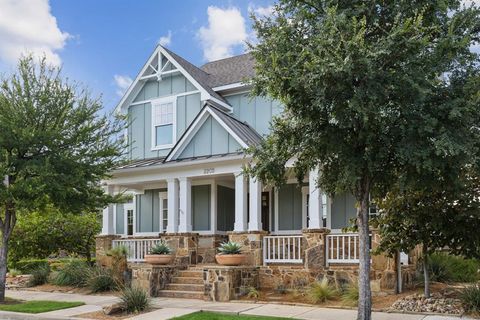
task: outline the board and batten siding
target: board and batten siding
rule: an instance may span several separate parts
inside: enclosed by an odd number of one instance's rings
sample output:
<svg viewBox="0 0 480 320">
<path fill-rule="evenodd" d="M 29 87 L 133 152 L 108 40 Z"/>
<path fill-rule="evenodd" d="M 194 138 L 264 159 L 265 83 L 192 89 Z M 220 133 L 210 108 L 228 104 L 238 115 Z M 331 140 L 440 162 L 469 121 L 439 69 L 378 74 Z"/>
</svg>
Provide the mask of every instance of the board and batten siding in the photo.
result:
<svg viewBox="0 0 480 320">
<path fill-rule="evenodd" d="M 349 194 L 338 194 L 333 197 L 331 205 L 331 229 L 341 229 L 350 226 L 350 219 L 355 218 L 356 216 L 356 209 L 355 205 L 356 201 L 353 195 Z"/>
<path fill-rule="evenodd" d="M 128 112 L 131 123 L 128 129 L 128 137 L 130 142 L 129 151 L 130 159 L 141 159 L 166 156 L 171 149 L 152 150 L 152 117 L 151 119 L 152 110 L 151 103 L 147 102 L 142 104 L 132 105 L 129 107 Z M 147 101 L 153 99 L 161 97 L 166 97 L 197 90 L 183 75 L 176 75 L 174 76 L 166 77 L 160 81 L 147 81 L 133 102 Z M 176 117 L 175 121 L 176 127 L 176 136 L 178 140 L 201 109 L 200 93 L 194 93 L 194 94 L 178 96 L 176 103 Z"/>
<path fill-rule="evenodd" d="M 117 204 L 116 205 L 116 215 L 115 220 L 116 218 L 116 223 L 115 228 L 116 234 L 124 234 L 125 230 L 124 222 L 124 205 L 121 203 Z"/>
<path fill-rule="evenodd" d="M 278 231 L 297 230 L 302 230 L 302 193 L 300 189 L 297 184 L 288 184 L 281 186 L 278 190 Z"/>
<path fill-rule="evenodd" d="M 140 195 L 136 195 L 136 232 L 159 232 L 160 230 L 159 217 L 160 219 L 159 202 L 159 192 L 165 192 L 168 190 L 164 188 L 162 189 L 155 189 L 145 190 L 144 194 Z"/>
<path fill-rule="evenodd" d="M 182 159 L 186 158 L 220 154 L 231 153 L 239 151 L 241 147 L 237 141 L 211 116 L 209 116 L 179 156 L 178 159 Z"/>
<path fill-rule="evenodd" d="M 234 227 L 235 215 L 235 189 L 219 185 L 217 185 L 217 229 L 220 231 L 233 231 Z"/>
<path fill-rule="evenodd" d="M 200 185 L 196 186 L 192 186 L 191 196 L 192 198 L 192 225 L 193 231 L 210 231 L 211 222 L 211 214 L 210 216 L 211 208 L 211 185 Z"/>
<path fill-rule="evenodd" d="M 270 124 L 272 117 L 277 115 L 282 112 L 283 108 L 280 102 L 261 97 L 251 97 L 246 93 L 227 96 L 225 98 L 233 108 L 233 116 L 241 121 L 245 121 L 261 135 L 267 135 L 270 131 Z"/>
</svg>

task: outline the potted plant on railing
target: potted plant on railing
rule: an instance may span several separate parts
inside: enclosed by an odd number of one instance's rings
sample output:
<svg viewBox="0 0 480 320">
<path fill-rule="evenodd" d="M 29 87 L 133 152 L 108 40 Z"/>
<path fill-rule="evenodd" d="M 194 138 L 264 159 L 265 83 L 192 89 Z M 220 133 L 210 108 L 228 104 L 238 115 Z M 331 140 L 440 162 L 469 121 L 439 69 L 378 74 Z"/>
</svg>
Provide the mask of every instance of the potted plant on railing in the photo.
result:
<svg viewBox="0 0 480 320">
<path fill-rule="evenodd" d="M 162 265 L 169 264 L 173 261 L 174 257 L 174 256 L 170 247 L 168 246 L 166 242 L 162 240 L 151 248 L 149 254 L 145 254 L 145 262 L 154 265 Z"/>
<path fill-rule="evenodd" d="M 246 255 L 242 254 L 241 249 L 241 244 L 231 241 L 222 243 L 218 249 L 219 253 L 216 256 L 216 260 L 218 264 L 228 266 L 237 266 L 243 264 L 246 258 Z"/>
</svg>

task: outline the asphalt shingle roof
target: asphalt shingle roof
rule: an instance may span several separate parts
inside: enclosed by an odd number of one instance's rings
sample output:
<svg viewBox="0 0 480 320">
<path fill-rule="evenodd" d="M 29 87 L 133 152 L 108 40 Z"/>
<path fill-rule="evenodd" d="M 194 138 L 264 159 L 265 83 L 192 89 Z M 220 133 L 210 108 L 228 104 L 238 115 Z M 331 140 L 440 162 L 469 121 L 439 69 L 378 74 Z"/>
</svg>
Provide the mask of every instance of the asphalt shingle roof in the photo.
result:
<svg viewBox="0 0 480 320">
<path fill-rule="evenodd" d="M 254 57 L 249 53 L 241 55 L 209 62 L 200 67 L 201 70 L 208 74 L 208 83 L 212 88 L 225 85 L 242 82 L 254 76 Z"/>
</svg>

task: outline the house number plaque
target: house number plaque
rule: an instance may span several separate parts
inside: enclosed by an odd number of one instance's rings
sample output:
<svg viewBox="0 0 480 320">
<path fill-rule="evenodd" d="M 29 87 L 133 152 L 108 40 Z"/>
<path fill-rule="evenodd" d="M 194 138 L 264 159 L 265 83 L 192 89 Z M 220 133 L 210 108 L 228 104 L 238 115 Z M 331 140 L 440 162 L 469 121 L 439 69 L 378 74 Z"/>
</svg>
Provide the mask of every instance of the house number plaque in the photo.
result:
<svg viewBox="0 0 480 320">
<path fill-rule="evenodd" d="M 214 168 L 205 168 L 204 170 L 204 174 L 214 174 L 215 170 Z"/>
</svg>

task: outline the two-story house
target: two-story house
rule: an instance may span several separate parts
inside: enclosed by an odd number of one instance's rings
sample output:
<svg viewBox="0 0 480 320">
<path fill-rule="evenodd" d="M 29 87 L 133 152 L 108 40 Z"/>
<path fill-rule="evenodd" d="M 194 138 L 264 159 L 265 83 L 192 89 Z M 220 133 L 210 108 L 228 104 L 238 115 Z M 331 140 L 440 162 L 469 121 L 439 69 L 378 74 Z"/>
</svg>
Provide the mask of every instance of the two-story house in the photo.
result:
<svg viewBox="0 0 480 320">
<path fill-rule="evenodd" d="M 114 170 L 112 179 L 106 181 L 106 191 L 112 193 L 124 192 L 133 196 L 131 202 L 111 205 L 104 209 L 102 234 L 98 241 L 109 247 L 110 243 L 126 245 L 129 249 L 129 262 L 142 262 L 144 255 L 159 238 L 167 239 L 172 243 L 179 261 L 189 265 L 215 263 L 214 256 L 219 243 L 229 238 L 241 242 L 250 254 L 249 264 L 258 266 L 282 263 L 302 265 L 308 268 L 337 264 L 358 264 L 358 239 L 356 234 L 341 234 L 340 230 L 349 225 L 349 221 L 356 213 L 354 196 L 344 194 L 328 197 L 314 185 L 318 172 L 310 172 L 300 187 L 293 176 L 288 178 L 288 184 L 280 188 L 264 187 L 261 182 L 242 176 L 242 166 L 249 160 L 243 152 L 243 148 L 257 144 L 268 134 L 271 119 L 282 112 L 282 104 L 262 97 L 249 97 L 249 87 L 243 82 L 254 74 L 254 62 L 250 54 L 245 54 L 207 63 L 197 67 L 166 48 L 158 45 L 117 106 L 117 112 L 128 115 L 131 123 L 125 133 L 129 140 L 128 163 Z"/>
</svg>

